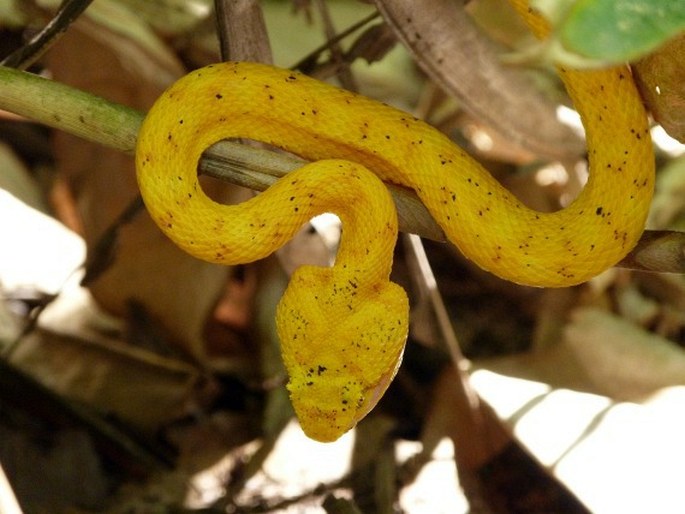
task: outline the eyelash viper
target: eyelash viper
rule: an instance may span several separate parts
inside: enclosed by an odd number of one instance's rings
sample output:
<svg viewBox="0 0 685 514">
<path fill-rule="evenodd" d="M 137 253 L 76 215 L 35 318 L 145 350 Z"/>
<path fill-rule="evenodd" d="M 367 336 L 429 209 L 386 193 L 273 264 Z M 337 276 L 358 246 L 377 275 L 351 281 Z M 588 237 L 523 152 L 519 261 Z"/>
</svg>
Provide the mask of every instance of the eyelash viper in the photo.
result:
<svg viewBox="0 0 685 514">
<path fill-rule="evenodd" d="M 137 176 L 145 204 L 155 222 L 179 246 L 198 258 L 225 264 L 247 263 L 265 257 L 285 244 L 308 219 L 326 211 L 340 216 L 345 230 L 333 268 L 304 266 L 295 271 L 277 310 L 277 324 L 292 402 L 305 434 L 320 441 L 334 441 L 366 415 L 384 393 L 400 363 L 408 329 L 408 301 L 404 291 L 389 280 L 397 228 L 396 212 L 382 180 L 413 188 L 449 238 L 469 258 L 483 268 L 510 281 L 528 285 L 554 287 L 579 284 L 616 263 L 634 247 L 643 229 L 654 185 L 654 161 L 646 114 L 627 68 L 583 72 L 560 69 L 561 76 L 585 126 L 591 177 L 575 202 L 555 213 L 539 213 L 524 206 L 468 155 L 437 130 L 406 113 L 294 72 L 259 64 L 230 62 L 199 68 L 172 85 L 155 103 L 141 126 L 136 149 Z M 315 162 L 287 175 L 261 195 L 239 205 L 220 205 L 207 198 L 198 183 L 196 167 L 203 150 L 219 140 L 236 137 L 254 139 L 278 146 Z M 543 21 L 522 10 L 537 32 L 544 32 Z"/>
</svg>

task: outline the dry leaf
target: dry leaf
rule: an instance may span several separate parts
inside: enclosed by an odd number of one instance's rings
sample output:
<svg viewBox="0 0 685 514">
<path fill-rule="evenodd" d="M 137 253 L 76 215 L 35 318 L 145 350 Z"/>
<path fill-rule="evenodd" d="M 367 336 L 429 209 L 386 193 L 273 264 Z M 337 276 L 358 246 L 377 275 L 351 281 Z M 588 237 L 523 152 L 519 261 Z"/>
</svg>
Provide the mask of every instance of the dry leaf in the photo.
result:
<svg viewBox="0 0 685 514">
<path fill-rule="evenodd" d="M 127 314 L 128 302 L 133 299 L 164 327 L 171 340 L 200 360 L 204 359 L 203 327 L 225 284 L 228 268 L 204 263 L 185 254 L 164 237 L 144 212 L 122 230 L 113 266 L 92 284 L 91 291 L 100 305 L 113 314 L 123 316 Z M 154 61 L 143 52 L 120 54 L 117 45 L 120 38 L 103 27 L 95 26 L 92 21 L 79 20 L 51 52 L 48 64 L 56 80 L 93 92 L 114 101 L 145 110 L 160 93 L 165 85 L 135 72 L 148 66 L 155 68 L 164 67 L 166 77 L 176 77 L 182 74 L 182 68 L 172 60 Z M 130 157 L 57 131 L 54 137 L 55 154 L 60 172 L 66 179 L 76 203 L 88 249 L 92 251 L 99 238 L 138 193 L 133 163 Z M 227 188 L 220 184 L 212 197 L 225 200 Z"/>
<path fill-rule="evenodd" d="M 685 157 L 680 157 L 671 161 L 660 169 L 657 179 L 654 196 L 650 210 L 648 224 L 649 228 L 660 229 L 677 227 L 682 223 L 683 213 L 685 209 Z"/>
<path fill-rule="evenodd" d="M 413 0 L 375 0 L 376 6 L 423 70 L 448 93 L 458 99 L 469 113 L 488 124 L 508 139 L 537 154 L 559 158 L 567 158 L 581 155 L 584 143 L 569 128 L 558 121 L 555 105 L 535 88 L 522 71 L 504 65 L 501 61 L 502 49 L 480 32 L 460 3 L 449 0 L 425 0 L 418 10 Z"/>
<path fill-rule="evenodd" d="M 662 126 L 671 137 L 685 143 L 685 68 L 683 64 L 685 57 L 685 34 L 681 34 L 663 46 L 657 51 L 634 64 L 633 68 L 637 84 L 643 97 L 654 117 Z"/>
<path fill-rule="evenodd" d="M 685 352 L 669 340 L 662 338 L 618 317 L 598 309 L 590 308 L 581 308 L 574 312 L 571 323 L 565 329 L 565 341 L 589 377 L 594 392 L 620 400 L 627 400 L 640 398 L 650 394 L 663 387 L 675 385 L 685 385 Z"/>
<path fill-rule="evenodd" d="M 161 357 L 113 340 L 102 342 L 89 341 L 44 330 L 35 330 L 25 338 L 12 354 L 12 364 L 36 378 L 51 389 L 65 396 L 88 404 L 105 413 L 112 414 L 140 430 L 153 434 L 164 424 L 181 415 L 192 390 L 198 379 L 197 369 L 179 361 Z"/>
</svg>

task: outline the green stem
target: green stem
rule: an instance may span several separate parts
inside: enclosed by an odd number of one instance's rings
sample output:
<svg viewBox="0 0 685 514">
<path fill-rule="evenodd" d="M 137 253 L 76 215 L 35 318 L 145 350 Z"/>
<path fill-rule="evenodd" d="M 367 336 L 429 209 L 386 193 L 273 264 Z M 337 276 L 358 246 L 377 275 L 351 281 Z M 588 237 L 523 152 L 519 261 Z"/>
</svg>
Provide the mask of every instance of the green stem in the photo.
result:
<svg viewBox="0 0 685 514">
<path fill-rule="evenodd" d="M 46 125 L 130 154 L 134 152 L 136 136 L 144 115 L 127 107 L 109 102 L 99 97 L 33 74 L 6 67 L 0 67 L 0 108 L 15 113 Z"/>
</svg>

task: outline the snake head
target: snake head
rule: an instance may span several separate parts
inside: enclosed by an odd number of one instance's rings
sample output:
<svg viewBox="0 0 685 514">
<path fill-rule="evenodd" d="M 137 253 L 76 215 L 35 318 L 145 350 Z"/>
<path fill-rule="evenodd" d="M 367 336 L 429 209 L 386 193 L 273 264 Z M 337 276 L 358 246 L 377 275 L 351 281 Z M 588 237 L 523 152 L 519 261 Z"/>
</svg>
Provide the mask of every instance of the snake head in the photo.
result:
<svg viewBox="0 0 685 514">
<path fill-rule="evenodd" d="M 390 281 L 370 285 L 360 283 L 354 273 L 336 269 L 303 266 L 292 275 L 290 284 L 278 306 L 277 323 L 284 362 L 289 376 L 288 388 L 293 406 L 305 434 L 311 438 L 323 442 L 334 441 L 357 424 L 378 402 L 394 377 L 400 364 L 408 331 L 408 302 L 404 289 Z"/>
</svg>

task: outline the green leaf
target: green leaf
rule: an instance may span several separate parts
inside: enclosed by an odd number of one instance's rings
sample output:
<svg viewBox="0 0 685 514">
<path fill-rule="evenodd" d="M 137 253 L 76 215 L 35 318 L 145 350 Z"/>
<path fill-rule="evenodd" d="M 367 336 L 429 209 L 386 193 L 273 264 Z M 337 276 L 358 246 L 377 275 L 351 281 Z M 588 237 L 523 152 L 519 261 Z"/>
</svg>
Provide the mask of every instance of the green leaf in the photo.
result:
<svg viewBox="0 0 685 514">
<path fill-rule="evenodd" d="M 578 0 L 569 10 L 558 29 L 558 36 L 566 50 L 586 58 L 614 62 L 623 62 L 642 57 L 685 29 L 685 1 L 681 0 Z"/>
</svg>

